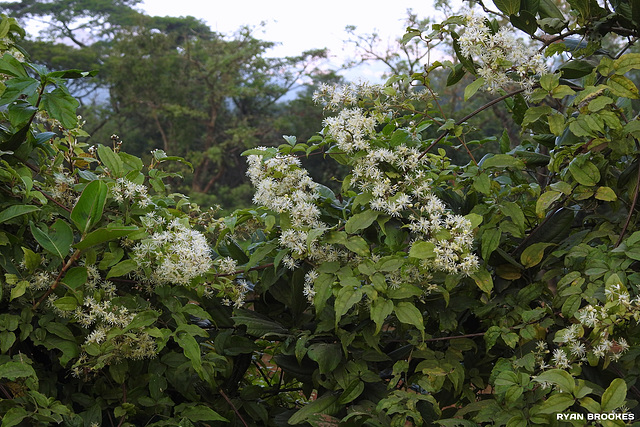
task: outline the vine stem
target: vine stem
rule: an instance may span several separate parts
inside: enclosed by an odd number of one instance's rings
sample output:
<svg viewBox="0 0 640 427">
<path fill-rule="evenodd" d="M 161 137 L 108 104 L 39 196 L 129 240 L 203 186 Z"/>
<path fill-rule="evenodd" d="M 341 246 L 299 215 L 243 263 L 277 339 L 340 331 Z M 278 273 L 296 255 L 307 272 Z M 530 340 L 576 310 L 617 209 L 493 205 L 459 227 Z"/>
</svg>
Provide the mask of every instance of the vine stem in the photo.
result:
<svg viewBox="0 0 640 427">
<path fill-rule="evenodd" d="M 231 407 L 245 427 L 249 427 L 247 423 L 239 412 L 235 405 L 233 403 L 220 387 L 219 391 L 220 393 L 227 402 Z"/>
<path fill-rule="evenodd" d="M 455 123 L 455 126 L 458 126 L 481 112 L 497 103 L 523 92 L 527 89 L 523 88 L 512 92 L 508 93 L 497 98 L 485 104 L 462 118 Z M 419 157 L 420 160 L 423 157 L 433 148 L 444 138 L 450 133 L 450 130 L 445 130 L 432 144 L 423 151 Z"/>
<path fill-rule="evenodd" d="M 614 247 L 618 247 L 622 242 L 628 228 L 638 200 L 638 195 L 640 191 L 640 161 L 638 164 L 638 169 L 635 188 L 633 199 L 624 225 L 621 231 L 619 238 Z"/>
<path fill-rule="evenodd" d="M 56 289 L 60 282 L 65 272 L 77 261 L 80 256 L 81 250 L 76 250 L 63 267 L 54 282 L 45 293 L 32 307 L 33 310 L 37 309 L 42 302 Z"/>
</svg>

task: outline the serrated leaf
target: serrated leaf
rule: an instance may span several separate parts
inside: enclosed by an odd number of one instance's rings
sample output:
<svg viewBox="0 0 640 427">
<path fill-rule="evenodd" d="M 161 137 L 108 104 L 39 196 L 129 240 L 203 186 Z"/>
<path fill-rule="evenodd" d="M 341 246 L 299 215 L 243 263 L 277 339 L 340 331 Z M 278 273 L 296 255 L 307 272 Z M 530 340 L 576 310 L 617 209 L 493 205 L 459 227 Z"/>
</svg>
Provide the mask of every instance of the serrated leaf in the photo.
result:
<svg viewBox="0 0 640 427">
<path fill-rule="evenodd" d="M 14 381 L 18 378 L 31 377 L 36 377 L 36 373 L 31 365 L 25 363 L 15 362 L 7 362 L 0 365 L 0 378 L 5 378 Z"/>
<path fill-rule="evenodd" d="M 50 116 L 60 121 L 65 128 L 72 129 L 76 127 L 77 123 L 77 117 L 76 110 L 80 103 L 72 96 L 61 88 L 57 88 L 48 93 L 44 93 L 41 100 L 40 108 L 47 111 Z"/>
</svg>

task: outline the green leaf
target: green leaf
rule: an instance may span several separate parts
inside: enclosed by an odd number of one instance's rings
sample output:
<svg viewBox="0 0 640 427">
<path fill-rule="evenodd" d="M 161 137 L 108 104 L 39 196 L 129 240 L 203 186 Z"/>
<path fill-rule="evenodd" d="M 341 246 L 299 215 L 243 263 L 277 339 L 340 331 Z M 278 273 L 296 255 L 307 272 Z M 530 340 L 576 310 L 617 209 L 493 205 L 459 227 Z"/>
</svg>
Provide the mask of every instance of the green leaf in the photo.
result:
<svg viewBox="0 0 640 427">
<path fill-rule="evenodd" d="M 0 73 L 10 75 L 16 77 L 28 77 L 28 74 L 25 69 L 24 64 L 19 61 L 9 53 L 5 53 L 1 59 L 0 57 Z"/>
<path fill-rule="evenodd" d="M 190 361 L 196 372 L 200 373 L 202 366 L 200 346 L 191 333 L 190 333 L 182 328 L 187 325 L 182 325 L 177 328 L 173 336 L 175 341 L 178 343 L 183 350 L 184 354 Z"/>
<path fill-rule="evenodd" d="M 615 71 L 615 73 L 621 75 L 625 74 L 629 71 L 636 69 L 640 69 L 640 54 L 636 53 L 628 53 L 614 60 L 612 66 Z"/>
<path fill-rule="evenodd" d="M 11 301 L 25 294 L 26 290 L 29 286 L 29 282 L 25 280 L 23 280 L 19 282 L 11 289 L 10 300 Z"/>
<path fill-rule="evenodd" d="M 609 187 L 604 186 L 598 188 L 594 196 L 596 199 L 604 201 L 613 201 L 617 200 L 617 196 L 614 190 Z"/>
<path fill-rule="evenodd" d="M 559 369 L 552 369 L 544 372 L 534 378 L 533 380 L 541 383 L 545 382 L 555 384 L 558 388 L 564 392 L 569 393 L 573 393 L 575 386 L 575 381 L 573 377 L 567 372 L 563 370 Z"/>
<path fill-rule="evenodd" d="M 126 326 L 125 330 L 127 331 L 133 329 L 139 328 L 143 328 L 152 325 L 156 321 L 160 314 L 153 310 L 146 310 L 136 314 L 133 320 Z"/>
<path fill-rule="evenodd" d="M 32 234 L 38 243 L 46 250 L 64 260 L 69 253 L 73 239 L 73 233 L 70 226 L 63 219 L 58 219 L 47 232 L 37 227 L 31 222 L 30 227 Z"/>
<path fill-rule="evenodd" d="M 113 277 L 119 277 L 127 274 L 137 269 L 138 267 L 137 263 L 133 260 L 129 259 L 126 259 L 113 266 L 110 270 L 106 277 L 107 279 Z"/>
<path fill-rule="evenodd" d="M 365 386 L 365 382 L 359 379 L 354 379 L 344 390 L 339 399 L 339 404 L 344 405 L 351 402 L 361 395 L 364 390 Z"/>
<path fill-rule="evenodd" d="M 541 262 L 543 258 L 545 249 L 550 246 L 555 244 L 551 243 L 539 242 L 531 245 L 526 248 L 522 253 L 520 259 L 523 266 L 527 268 L 533 267 Z"/>
<path fill-rule="evenodd" d="M 108 192 L 108 187 L 103 181 L 96 180 L 88 183 L 71 213 L 70 217 L 73 222 L 79 231 L 84 235 L 90 231 L 93 227 L 102 217 L 103 212 Z"/>
<path fill-rule="evenodd" d="M 517 28 L 521 30 L 530 35 L 534 35 L 538 28 L 538 24 L 535 16 L 531 13 L 525 10 L 521 10 L 519 15 L 511 14 L 510 18 L 510 22 Z"/>
<path fill-rule="evenodd" d="M 380 297 L 371 302 L 370 317 L 376 324 L 375 334 L 379 333 L 386 319 L 393 311 L 394 305 L 392 301 Z"/>
<path fill-rule="evenodd" d="M 361 256 L 368 256 L 370 253 L 369 245 L 365 239 L 359 236 L 351 236 L 345 243 L 346 248 L 357 254 Z"/>
<path fill-rule="evenodd" d="M 524 169 L 525 165 L 521 160 L 507 154 L 496 154 L 491 156 L 486 156 L 481 163 L 482 168 L 486 169 L 493 168 L 501 168 L 499 169 L 507 168 Z"/>
<path fill-rule="evenodd" d="M 542 194 L 538 199 L 536 203 L 536 213 L 538 217 L 542 218 L 546 215 L 546 210 L 557 200 L 562 196 L 561 192 L 553 190 L 549 190 Z"/>
<path fill-rule="evenodd" d="M 582 302 L 582 296 L 578 294 L 573 294 L 575 295 L 570 295 L 567 299 L 563 304 L 561 310 L 562 314 L 567 318 L 572 318 L 579 308 Z"/>
<path fill-rule="evenodd" d="M 634 99 L 638 99 L 640 95 L 638 89 L 634 83 L 628 78 L 624 76 L 620 75 L 612 75 L 607 82 L 607 85 L 606 85 L 613 94 L 619 97 Z"/>
<path fill-rule="evenodd" d="M 506 201 L 501 204 L 500 208 L 502 212 L 505 216 L 510 216 L 514 224 L 523 232 L 525 228 L 525 217 L 521 207 L 517 203 Z"/>
<path fill-rule="evenodd" d="M 493 288 L 493 283 L 492 276 L 490 272 L 484 268 L 481 269 L 472 274 L 471 277 L 475 282 L 479 289 L 488 294 L 490 294 Z"/>
<path fill-rule="evenodd" d="M 494 0 L 494 5 L 502 12 L 507 15 L 513 15 L 518 13 L 520 9 L 520 0 Z"/>
<path fill-rule="evenodd" d="M 480 77 L 475 80 L 466 87 L 464 93 L 464 100 L 466 101 L 476 93 L 479 89 L 485 82 L 484 78 Z"/>
<path fill-rule="evenodd" d="M 98 156 L 101 162 L 108 170 L 110 175 L 114 178 L 121 178 L 125 174 L 124 168 L 124 164 L 118 155 L 110 148 L 103 145 L 98 145 L 97 150 Z"/>
<path fill-rule="evenodd" d="M 328 374 L 338 367 L 342 359 L 342 350 L 340 344 L 330 343 L 316 343 L 309 346 L 307 353 L 310 359 L 311 359 L 318 363 L 320 374 Z"/>
<path fill-rule="evenodd" d="M 581 185 L 590 186 L 594 186 L 600 181 L 601 177 L 599 170 L 593 163 L 587 160 L 582 165 L 574 159 L 570 162 L 569 166 L 569 170 L 574 179 Z"/>
<path fill-rule="evenodd" d="M 579 60 L 572 60 L 567 62 L 566 62 L 559 67 L 559 71 L 561 72 L 563 78 L 568 79 L 575 79 L 583 77 L 591 73 L 595 66 L 587 61 Z"/>
<path fill-rule="evenodd" d="M 22 250 L 24 254 L 24 260 L 25 266 L 29 272 L 33 272 L 41 263 L 41 256 L 35 253 L 31 250 L 22 246 Z"/>
<path fill-rule="evenodd" d="M 396 316 L 401 323 L 408 324 L 415 326 L 419 330 L 423 332 L 425 328 L 422 313 L 418 309 L 413 303 L 401 301 L 397 303 L 394 309 Z"/>
<path fill-rule="evenodd" d="M 296 425 L 305 422 L 310 417 L 315 414 L 323 414 L 332 407 L 338 401 L 339 397 L 331 392 L 326 392 L 325 394 L 305 405 L 288 419 L 288 425 Z"/>
<path fill-rule="evenodd" d="M 30 415 L 24 408 L 20 407 L 13 407 L 4 414 L 2 418 L 2 423 L 0 427 L 10 427 L 18 425 L 22 422 L 22 420 L 26 418 Z"/>
<path fill-rule="evenodd" d="M 78 302 L 76 298 L 71 296 L 65 296 L 54 300 L 53 304 L 59 309 L 63 311 L 71 311 L 75 310 L 78 305 Z"/>
<path fill-rule="evenodd" d="M 435 258 L 435 254 L 434 250 L 436 245 L 430 242 L 420 241 L 416 241 L 418 242 L 413 243 L 409 252 L 409 256 L 414 258 L 421 259 L 430 259 Z"/>
<path fill-rule="evenodd" d="M 367 228 L 377 219 L 381 212 L 368 209 L 364 211 L 351 216 L 345 225 L 345 230 L 348 234 L 352 234 L 356 232 Z"/>
<path fill-rule="evenodd" d="M 180 413 L 180 416 L 185 418 L 192 422 L 207 421 L 215 421 L 230 422 L 228 420 L 209 407 L 202 404 L 183 404 L 176 407 L 176 412 Z"/>
<path fill-rule="evenodd" d="M 5 222 L 13 218 L 33 212 L 41 209 L 41 207 L 32 205 L 13 205 L 8 208 L 0 212 L 0 223 Z"/>
<path fill-rule="evenodd" d="M 137 226 L 112 226 L 114 227 L 100 228 L 95 230 L 88 234 L 79 242 L 72 246 L 77 249 L 83 250 L 96 245 L 122 237 L 126 236 L 139 229 Z"/>
<path fill-rule="evenodd" d="M 494 228 L 490 228 L 483 231 L 481 238 L 481 255 L 484 260 L 488 260 L 490 256 L 495 250 L 499 245 L 501 238 L 501 230 Z"/>
<path fill-rule="evenodd" d="M 66 91 L 60 88 L 56 88 L 51 92 L 43 94 L 40 105 L 40 108 L 47 111 L 50 116 L 60 121 L 65 128 L 72 129 L 76 127 L 77 123 L 77 117 L 76 110 L 79 105 L 78 101 Z"/>
<path fill-rule="evenodd" d="M 361 288 L 354 289 L 353 286 L 347 285 L 340 289 L 336 298 L 334 306 L 335 310 L 336 318 L 335 320 L 336 328 L 341 318 L 352 306 L 361 301 L 363 294 L 363 292 Z"/>
<path fill-rule="evenodd" d="M 601 411 L 607 413 L 612 412 L 623 405 L 626 399 L 627 390 L 627 386 L 625 381 L 620 378 L 615 378 L 611 383 L 608 388 L 604 392 L 601 401 Z"/>
<path fill-rule="evenodd" d="M 37 377 L 36 373 L 32 367 L 32 366 L 26 363 L 14 362 L 7 362 L 0 365 L 0 378 L 5 378 L 14 381 L 18 378 L 31 377 Z"/>
<path fill-rule="evenodd" d="M 236 309 L 232 318 L 236 325 L 245 325 L 247 328 L 247 333 L 254 336 L 262 338 L 269 335 L 288 335 L 290 332 L 277 322 L 253 310 Z"/>
<path fill-rule="evenodd" d="M 543 402 L 540 405 L 537 412 L 543 414 L 553 414 L 562 412 L 574 404 L 575 398 L 571 394 L 567 393 L 557 393 L 559 394 L 554 394 L 549 397 Z"/>
<path fill-rule="evenodd" d="M 72 267 L 66 274 L 62 280 L 62 282 L 70 288 L 74 290 L 81 286 L 87 282 L 87 267 Z"/>
</svg>

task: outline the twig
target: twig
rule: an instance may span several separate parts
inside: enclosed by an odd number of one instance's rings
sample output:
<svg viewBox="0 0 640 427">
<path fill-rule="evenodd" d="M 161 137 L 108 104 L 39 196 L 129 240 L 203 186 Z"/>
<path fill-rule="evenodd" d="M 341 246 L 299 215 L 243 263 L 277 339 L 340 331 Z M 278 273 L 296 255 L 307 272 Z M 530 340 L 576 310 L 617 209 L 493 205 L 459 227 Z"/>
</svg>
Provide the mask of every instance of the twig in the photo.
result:
<svg viewBox="0 0 640 427">
<path fill-rule="evenodd" d="M 63 267 L 54 282 L 40 299 L 32 306 L 32 310 L 37 309 L 42 302 L 56 289 L 65 273 L 77 260 L 80 256 L 81 250 L 76 250 Z"/>
<path fill-rule="evenodd" d="M 126 385 L 124 381 L 122 385 L 123 395 L 123 403 L 126 403 L 127 401 L 127 396 Z M 123 424 L 126 418 L 126 414 L 122 416 L 119 422 L 117 427 L 121 427 Z"/>
<path fill-rule="evenodd" d="M 456 126 L 460 125 L 469 119 L 473 117 L 479 113 L 495 104 L 525 91 L 527 89 L 522 88 L 499 97 L 491 101 L 480 107 L 471 113 L 465 116 L 456 122 L 455 125 Z M 423 151 L 419 157 L 420 160 L 423 157 L 444 138 L 450 133 L 449 129 L 443 132 L 429 147 Z"/>
<path fill-rule="evenodd" d="M 633 199 L 624 225 L 620 234 L 619 238 L 614 247 L 618 247 L 621 243 L 627 230 L 629 225 L 636 206 L 640 189 L 640 163 L 639 161 L 635 189 Z"/>
<path fill-rule="evenodd" d="M 469 334 L 458 336 L 451 336 L 435 338 L 428 339 L 424 340 L 426 342 L 443 341 L 456 339 L 483 336 L 487 333 L 485 332 L 480 332 L 478 333 Z"/>
<path fill-rule="evenodd" d="M 231 407 L 245 427 L 250 427 L 241 415 L 238 410 L 233 403 L 224 392 L 220 387 L 219 391 L 220 393 L 227 402 Z"/>
</svg>

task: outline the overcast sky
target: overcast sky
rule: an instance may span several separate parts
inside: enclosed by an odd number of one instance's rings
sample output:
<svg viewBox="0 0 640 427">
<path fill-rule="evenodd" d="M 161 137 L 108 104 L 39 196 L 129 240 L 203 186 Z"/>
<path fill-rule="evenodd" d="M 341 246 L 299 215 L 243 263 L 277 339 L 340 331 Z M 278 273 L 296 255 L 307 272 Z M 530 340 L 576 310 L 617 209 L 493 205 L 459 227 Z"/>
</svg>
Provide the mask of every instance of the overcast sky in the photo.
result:
<svg viewBox="0 0 640 427">
<path fill-rule="evenodd" d="M 185 16 L 190 15 L 205 21 L 213 30 L 224 33 L 231 33 L 244 25 L 258 27 L 262 21 L 266 26 L 256 30 L 255 37 L 280 44 L 270 53 L 274 56 L 294 56 L 306 50 L 317 48 L 330 48 L 331 65 L 336 68 L 352 56 L 344 42 L 348 36 L 344 29 L 348 25 L 355 25 L 359 33 L 367 33 L 378 32 L 384 40 L 392 40 L 403 35 L 405 28 L 406 9 L 411 9 L 421 17 L 434 16 L 435 12 L 429 0 L 395 0 L 391 2 L 381 2 L 357 0 L 317 0 L 312 2 L 296 0 L 145 0 L 138 6 L 149 15 L 168 16 Z M 363 78 L 372 79 L 378 71 L 374 68 L 367 67 L 357 70 Z"/>
</svg>

